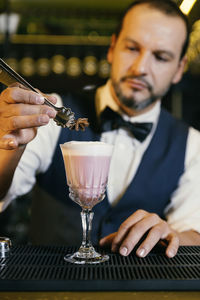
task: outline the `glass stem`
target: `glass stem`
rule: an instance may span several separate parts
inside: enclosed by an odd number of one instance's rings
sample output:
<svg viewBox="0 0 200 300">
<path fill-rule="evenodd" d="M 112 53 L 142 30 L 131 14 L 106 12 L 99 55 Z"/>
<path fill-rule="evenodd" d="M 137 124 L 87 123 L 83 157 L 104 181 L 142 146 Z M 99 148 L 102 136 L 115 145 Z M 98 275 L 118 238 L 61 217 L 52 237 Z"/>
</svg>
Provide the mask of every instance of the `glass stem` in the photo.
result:
<svg viewBox="0 0 200 300">
<path fill-rule="evenodd" d="M 86 252 L 92 247 L 91 239 L 91 235 L 92 223 L 94 213 L 90 210 L 85 210 L 83 209 L 81 213 L 82 224 L 83 232 L 83 238 L 81 246 L 81 248 L 84 248 Z"/>
</svg>

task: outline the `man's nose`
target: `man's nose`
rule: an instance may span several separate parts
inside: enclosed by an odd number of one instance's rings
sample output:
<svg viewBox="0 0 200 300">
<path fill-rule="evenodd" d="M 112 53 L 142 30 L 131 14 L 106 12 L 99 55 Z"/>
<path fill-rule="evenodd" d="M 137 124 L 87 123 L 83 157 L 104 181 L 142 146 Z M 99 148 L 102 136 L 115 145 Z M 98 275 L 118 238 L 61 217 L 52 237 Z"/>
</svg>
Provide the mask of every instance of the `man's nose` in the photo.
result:
<svg viewBox="0 0 200 300">
<path fill-rule="evenodd" d="M 150 61 L 150 57 L 148 53 L 144 52 L 140 52 L 137 57 L 133 62 L 131 67 L 132 73 L 137 76 L 142 76 L 147 75 L 149 68 Z"/>
</svg>

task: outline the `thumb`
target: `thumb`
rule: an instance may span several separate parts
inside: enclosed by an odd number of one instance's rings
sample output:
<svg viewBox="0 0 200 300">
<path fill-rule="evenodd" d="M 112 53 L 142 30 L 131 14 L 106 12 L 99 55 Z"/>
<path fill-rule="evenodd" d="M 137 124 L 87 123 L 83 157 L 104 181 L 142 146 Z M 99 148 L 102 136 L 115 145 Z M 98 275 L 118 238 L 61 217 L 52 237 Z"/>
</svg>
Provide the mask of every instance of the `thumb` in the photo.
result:
<svg viewBox="0 0 200 300">
<path fill-rule="evenodd" d="M 16 139 L 14 138 L 6 138 L 2 137 L 4 138 L 0 138 L 0 149 L 7 150 L 12 150 L 17 148 L 18 147 L 18 143 Z"/>
</svg>

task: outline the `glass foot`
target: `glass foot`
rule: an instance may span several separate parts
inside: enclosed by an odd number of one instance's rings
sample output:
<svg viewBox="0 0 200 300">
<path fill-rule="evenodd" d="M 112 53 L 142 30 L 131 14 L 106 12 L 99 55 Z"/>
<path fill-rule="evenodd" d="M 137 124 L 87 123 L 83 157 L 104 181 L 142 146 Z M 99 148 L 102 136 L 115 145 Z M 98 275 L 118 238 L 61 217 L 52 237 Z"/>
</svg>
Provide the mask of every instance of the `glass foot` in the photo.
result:
<svg viewBox="0 0 200 300">
<path fill-rule="evenodd" d="M 109 256 L 107 255 L 103 255 L 99 253 L 94 250 L 87 253 L 83 252 L 79 250 L 80 251 L 73 253 L 75 254 L 69 254 L 65 256 L 64 255 L 64 260 L 71 263 L 80 264 L 96 264 L 104 262 L 109 260 Z"/>
</svg>

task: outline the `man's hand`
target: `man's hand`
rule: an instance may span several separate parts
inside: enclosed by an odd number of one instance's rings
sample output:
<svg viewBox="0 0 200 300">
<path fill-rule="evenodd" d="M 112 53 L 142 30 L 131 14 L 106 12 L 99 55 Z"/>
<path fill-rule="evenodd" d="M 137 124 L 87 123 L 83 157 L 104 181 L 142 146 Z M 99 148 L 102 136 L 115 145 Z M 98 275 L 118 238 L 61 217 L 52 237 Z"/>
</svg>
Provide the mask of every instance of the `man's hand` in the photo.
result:
<svg viewBox="0 0 200 300">
<path fill-rule="evenodd" d="M 153 213 L 149 213 L 143 210 L 138 210 L 133 214 L 124 222 L 121 225 L 118 231 L 109 235 L 104 238 L 100 240 L 100 246 L 107 246 L 111 245 L 111 250 L 116 253 L 118 250 L 121 255 L 126 256 L 130 254 L 130 253 L 144 235 L 144 234 L 148 232 L 147 236 L 137 249 L 136 254 L 141 257 L 145 257 L 160 240 L 165 240 L 168 242 L 166 250 L 166 255 L 171 258 L 175 256 L 177 252 L 179 245 L 179 240 L 178 236 L 170 227 L 167 222 L 163 220 L 157 215 Z"/>
<path fill-rule="evenodd" d="M 56 115 L 56 111 L 52 108 L 43 104 L 44 102 L 44 97 L 41 95 L 26 89 L 20 84 L 16 83 L 16 84 L 10 86 L 1 93 L 0 98 L 0 149 L 10 150 L 11 149 L 16 149 L 18 146 L 25 145 L 33 139 L 36 135 L 37 131 L 37 127 L 45 125 L 49 122 L 50 118 L 54 118 Z M 55 97 L 49 96 L 48 98 L 52 103 L 56 103 Z"/>
</svg>

